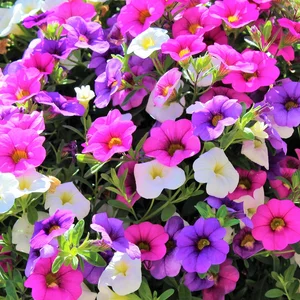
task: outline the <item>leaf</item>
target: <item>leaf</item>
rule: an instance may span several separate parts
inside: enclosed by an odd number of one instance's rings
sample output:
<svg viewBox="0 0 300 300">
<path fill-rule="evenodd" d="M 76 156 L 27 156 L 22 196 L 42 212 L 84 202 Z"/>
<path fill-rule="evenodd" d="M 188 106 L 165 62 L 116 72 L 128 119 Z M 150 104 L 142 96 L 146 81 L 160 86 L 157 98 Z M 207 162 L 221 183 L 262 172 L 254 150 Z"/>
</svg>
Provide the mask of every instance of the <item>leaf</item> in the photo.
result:
<svg viewBox="0 0 300 300">
<path fill-rule="evenodd" d="M 147 138 L 149 133 L 147 132 L 138 143 L 135 149 L 136 152 L 138 153 L 141 149 L 144 144 L 144 143 Z"/>
<path fill-rule="evenodd" d="M 294 251 L 298 254 L 300 254 L 300 242 L 298 242 L 294 244 L 289 245 L 291 246 L 293 250 L 296 250 Z"/>
<path fill-rule="evenodd" d="M 20 298 L 17 295 L 16 290 L 14 284 L 11 280 L 7 280 L 5 284 L 6 284 L 5 288 L 7 299 L 9 299 L 16 300 Z"/>
<path fill-rule="evenodd" d="M 179 300 L 190 300 L 192 299 L 192 295 L 190 291 L 185 285 L 181 284 L 178 289 L 178 292 Z"/>
<path fill-rule="evenodd" d="M 89 154 L 76 154 L 76 158 L 78 162 L 82 163 L 93 164 L 99 164 L 99 161 L 94 158 L 93 155 Z"/>
<path fill-rule="evenodd" d="M 70 243 L 72 243 L 76 248 L 79 244 L 79 243 L 84 231 L 85 221 L 82 219 L 78 221 L 78 222 L 73 229 L 70 230 L 69 239 Z"/>
<path fill-rule="evenodd" d="M 123 203 L 119 201 L 115 200 L 108 200 L 108 204 L 113 207 L 116 208 L 124 210 L 129 212 L 131 211 L 130 208 Z"/>
<path fill-rule="evenodd" d="M 262 33 L 266 41 L 268 41 L 271 35 L 272 29 L 272 24 L 270 20 L 268 20 L 264 25 L 262 29 Z"/>
<path fill-rule="evenodd" d="M 272 289 L 268 291 L 265 294 L 266 297 L 271 298 L 276 298 L 280 297 L 284 295 L 284 292 L 282 290 L 278 289 Z"/>
<path fill-rule="evenodd" d="M 172 296 L 174 293 L 174 289 L 169 289 L 167 290 L 161 294 L 158 298 L 158 300 L 165 300 Z"/>
<path fill-rule="evenodd" d="M 33 224 L 37 221 L 38 217 L 38 213 L 35 207 L 31 206 L 30 205 L 27 209 L 27 217 L 30 224 L 35 225 Z"/>
<path fill-rule="evenodd" d="M 147 280 L 143 277 L 141 285 L 138 291 L 139 295 L 140 295 L 141 299 L 146 300 L 152 300 L 152 294 L 149 286 Z"/>
<path fill-rule="evenodd" d="M 58 255 L 53 262 L 51 272 L 53 273 L 57 273 L 59 269 L 60 269 L 64 262 L 65 258 L 64 256 Z"/>
<path fill-rule="evenodd" d="M 292 183 L 293 189 L 296 189 L 300 187 L 300 170 L 297 170 L 292 176 Z"/>
<path fill-rule="evenodd" d="M 293 281 L 294 275 L 297 268 L 297 265 L 291 264 L 293 265 L 291 265 L 285 270 L 284 275 L 285 282 Z"/>
<path fill-rule="evenodd" d="M 132 91 L 128 93 L 121 105 L 120 105 L 121 107 L 125 105 L 129 102 L 131 98 L 137 91 L 138 90 L 132 90 Z"/>
<path fill-rule="evenodd" d="M 226 217 L 227 215 L 228 214 L 226 205 L 222 205 L 217 211 L 216 216 L 216 218 L 222 218 L 222 219 Z"/>
<path fill-rule="evenodd" d="M 161 215 L 161 220 L 163 221 L 167 221 L 176 211 L 176 206 L 174 204 L 170 204 L 162 210 Z"/>
<path fill-rule="evenodd" d="M 84 259 L 91 264 L 95 266 L 101 267 L 106 266 L 106 262 L 105 261 L 102 257 L 101 255 L 100 255 L 96 252 L 92 252 L 89 250 L 78 250 L 78 254 Z"/>
<path fill-rule="evenodd" d="M 106 162 L 102 163 L 100 163 L 93 166 L 84 174 L 84 178 L 88 178 L 99 171 L 105 164 Z"/>
<path fill-rule="evenodd" d="M 77 129 L 71 126 L 67 125 L 63 125 L 63 127 L 68 129 L 74 132 L 78 135 L 84 140 L 85 140 L 85 138 L 83 134 L 84 133 L 82 133 Z"/>
</svg>

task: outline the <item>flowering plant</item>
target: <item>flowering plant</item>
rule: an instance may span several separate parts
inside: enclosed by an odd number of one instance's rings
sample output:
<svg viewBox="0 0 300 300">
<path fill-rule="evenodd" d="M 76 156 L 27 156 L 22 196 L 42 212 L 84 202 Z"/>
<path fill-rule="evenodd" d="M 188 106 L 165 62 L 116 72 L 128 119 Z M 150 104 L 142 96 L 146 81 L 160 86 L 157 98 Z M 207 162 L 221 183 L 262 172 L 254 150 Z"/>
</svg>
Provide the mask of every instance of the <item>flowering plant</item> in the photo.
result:
<svg viewBox="0 0 300 300">
<path fill-rule="evenodd" d="M 107 299 L 148 300 L 180 300 L 265 299 L 270 298 L 300 300 L 300 82 L 299 54 L 300 50 L 300 1 L 264 0 L 125 0 L 11 0 L 0 3 L 0 299 L 14 300 L 23 299 L 45 300 L 54 299 L 77 300 Z"/>
</svg>

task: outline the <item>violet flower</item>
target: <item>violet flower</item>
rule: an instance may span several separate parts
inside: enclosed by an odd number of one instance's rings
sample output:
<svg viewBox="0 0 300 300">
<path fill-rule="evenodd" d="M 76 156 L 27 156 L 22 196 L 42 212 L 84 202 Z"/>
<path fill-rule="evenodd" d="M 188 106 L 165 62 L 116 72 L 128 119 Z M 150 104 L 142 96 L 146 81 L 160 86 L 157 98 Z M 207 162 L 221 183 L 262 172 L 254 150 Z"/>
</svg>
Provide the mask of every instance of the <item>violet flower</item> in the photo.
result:
<svg viewBox="0 0 300 300">
<path fill-rule="evenodd" d="M 190 291 L 198 291 L 212 287 L 214 285 L 214 281 L 211 277 L 207 277 L 202 279 L 199 277 L 198 273 L 194 272 L 190 273 L 186 273 L 184 276 L 184 285 L 187 286 Z"/>
</svg>

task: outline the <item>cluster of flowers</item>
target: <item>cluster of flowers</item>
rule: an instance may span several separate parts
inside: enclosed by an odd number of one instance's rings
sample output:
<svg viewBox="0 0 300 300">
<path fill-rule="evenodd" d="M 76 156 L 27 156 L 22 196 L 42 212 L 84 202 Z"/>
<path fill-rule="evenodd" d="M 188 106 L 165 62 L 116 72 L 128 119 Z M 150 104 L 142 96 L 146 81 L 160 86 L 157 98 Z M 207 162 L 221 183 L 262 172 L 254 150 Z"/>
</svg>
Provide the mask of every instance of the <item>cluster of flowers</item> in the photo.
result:
<svg viewBox="0 0 300 300">
<path fill-rule="evenodd" d="M 1 4 L 0 13 L 0 218 L 1 224 L 0 285 L 8 299 L 23 299 L 29 295 L 35 300 L 63 299 L 67 300 L 118 299 L 138 300 L 155 299 L 192 299 L 221 300 L 231 293 L 230 299 L 249 299 L 247 295 L 299 299 L 300 231 L 300 89 L 299 76 L 300 7 L 297 1 L 265 0 L 128 0 L 124 1 L 86 0 L 19 0 Z"/>
</svg>

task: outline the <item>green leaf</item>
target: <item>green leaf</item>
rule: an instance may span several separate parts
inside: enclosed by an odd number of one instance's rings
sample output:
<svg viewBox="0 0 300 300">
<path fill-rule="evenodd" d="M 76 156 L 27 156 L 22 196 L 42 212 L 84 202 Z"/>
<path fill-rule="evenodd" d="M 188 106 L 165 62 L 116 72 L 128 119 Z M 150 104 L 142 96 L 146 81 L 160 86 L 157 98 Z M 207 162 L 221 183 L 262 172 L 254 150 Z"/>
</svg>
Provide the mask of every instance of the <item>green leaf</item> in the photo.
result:
<svg viewBox="0 0 300 300">
<path fill-rule="evenodd" d="M 72 259 L 71 264 L 71 266 L 73 270 L 77 270 L 79 261 L 77 257 L 78 256 L 74 256 Z"/>
<path fill-rule="evenodd" d="M 27 217 L 30 224 L 35 225 L 33 224 L 37 221 L 38 217 L 38 213 L 35 207 L 31 206 L 30 205 L 27 209 Z"/>
<path fill-rule="evenodd" d="M 99 171 L 104 165 L 106 162 L 102 163 L 100 163 L 92 166 L 84 175 L 84 178 L 88 178 Z"/>
<path fill-rule="evenodd" d="M 274 255 L 272 255 L 273 263 L 273 271 L 278 272 L 279 272 L 280 268 L 280 261 L 278 257 Z"/>
<path fill-rule="evenodd" d="M 214 214 L 211 209 L 205 202 L 201 201 L 197 203 L 195 207 L 198 211 L 200 215 L 204 218 L 213 217 L 214 215 Z"/>
<path fill-rule="evenodd" d="M 146 279 L 143 277 L 141 285 L 138 291 L 139 295 L 140 295 L 141 299 L 146 300 L 152 300 L 152 295 L 151 290 Z"/>
<path fill-rule="evenodd" d="M 224 221 L 223 226 L 224 227 L 230 227 L 238 224 L 241 222 L 237 219 L 228 219 Z"/>
<path fill-rule="evenodd" d="M 222 218 L 222 219 L 226 217 L 227 215 L 228 214 L 226 205 L 222 205 L 217 211 L 216 216 L 216 218 Z"/>
<path fill-rule="evenodd" d="M 272 29 L 272 24 L 270 20 L 268 20 L 264 25 L 262 29 L 262 33 L 266 41 L 268 41 L 271 35 Z"/>
<path fill-rule="evenodd" d="M 161 215 L 161 220 L 163 221 L 167 221 L 176 211 L 176 206 L 174 204 L 170 204 L 162 210 Z"/>
<path fill-rule="evenodd" d="M 293 265 L 291 265 L 285 270 L 284 275 L 285 282 L 293 281 L 294 275 L 297 268 L 297 265 L 291 264 Z"/>
<path fill-rule="evenodd" d="M 144 144 L 144 143 L 147 138 L 149 133 L 147 132 L 138 143 L 135 149 L 136 153 L 137 152 L 136 154 L 139 152 Z"/>
<path fill-rule="evenodd" d="M 14 284 L 11 280 L 7 280 L 5 284 L 6 284 L 5 288 L 7 300 L 8 299 L 16 300 L 20 298 L 17 295 L 16 290 Z"/>
<path fill-rule="evenodd" d="M 74 227 L 74 228 L 70 230 L 69 239 L 70 243 L 72 243 L 76 248 L 79 244 L 79 243 L 84 231 L 85 221 L 82 219 L 78 221 L 78 222 Z"/>
<path fill-rule="evenodd" d="M 125 105 L 129 102 L 131 98 L 137 91 L 138 90 L 132 90 L 132 91 L 128 93 L 121 105 L 121 107 Z"/>
<path fill-rule="evenodd" d="M 182 300 L 190 300 L 192 299 L 192 295 L 190 291 L 185 285 L 181 284 L 178 289 L 178 294 L 179 298 L 177 299 Z"/>
<path fill-rule="evenodd" d="M 74 132 L 78 135 L 84 140 L 85 140 L 85 138 L 83 134 L 84 133 L 82 133 L 77 129 L 71 126 L 67 125 L 63 125 L 63 127 L 68 129 Z"/>
<path fill-rule="evenodd" d="M 289 245 L 291 246 L 293 250 L 296 250 L 294 251 L 298 254 L 300 254 L 300 242 L 298 242 L 294 244 Z"/>
<path fill-rule="evenodd" d="M 76 154 L 76 158 L 78 162 L 82 163 L 91 164 L 97 164 L 100 162 L 94 158 L 93 155 L 89 154 Z"/>
<path fill-rule="evenodd" d="M 220 265 L 212 265 L 209 270 L 211 272 L 215 274 L 219 273 L 220 267 Z"/>
<path fill-rule="evenodd" d="M 115 200 L 108 200 L 108 204 L 113 207 L 115 208 L 124 210 L 129 212 L 131 211 L 130 208 L 123 203 L 119 201 Z"/>
<path fill-rule="evenodd" d="M 300 170 L 297 170 L 292 176 L 292 183 L 293 189 L 296 189 L 300 187 Z"/>
<path fill-rule="evenodd" d="M 55 259 L 53 262 L 51 271 L 53 272 L 51 273 L 57 273 L 59 269 L 60 269 L 64 262 L 65 258 L 65 257 L 59 254 Z"/>
<path fill-rule="evenodd" d="M 102 267 L 106 265 L 106 263 L 104 259 L 103 259 L 101 255 L 100 255 L 96 252 L 92 252 L 89 250 L 78 250 L 78 254 L 88 262 L 93 265 L 95 266 Z"/>
<path fill-rule="evenodd" d="M 215 144 L 212 142 L 205 142 L 204 145 L 205 152 L 209 151 L 210 150 L 215 147 Z"/>
<path fill-rule="evenodd" d="M 268 291 L 265 294 L 266 297 L 271 298 L 276 298 L 280 297 L 284 295 L 284 292 L 282 290 L 278 289 L 272 289 Z"/>
<path fill-rule="evenodd" d="M 159 296 L 158 300 L 165 300 L 172 296 L 174 293 L 174 289 L 168 289 Z"/>
</svg>

